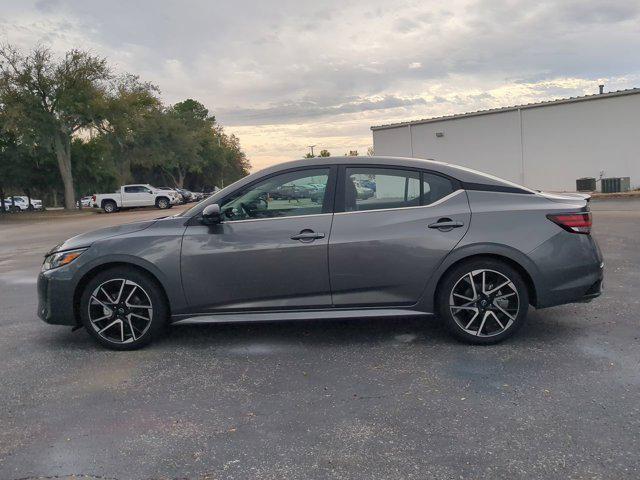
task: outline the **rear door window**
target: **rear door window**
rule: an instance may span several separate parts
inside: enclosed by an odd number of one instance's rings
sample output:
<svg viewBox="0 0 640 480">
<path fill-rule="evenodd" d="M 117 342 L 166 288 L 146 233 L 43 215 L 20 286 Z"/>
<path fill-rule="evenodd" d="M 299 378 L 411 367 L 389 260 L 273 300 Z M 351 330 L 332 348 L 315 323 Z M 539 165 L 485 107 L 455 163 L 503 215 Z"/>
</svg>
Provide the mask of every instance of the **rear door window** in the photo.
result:
<svg viewBox="0 0 640 480">
<path fill-rule="evenodd" d="M 372 167 L 346 167 L 345 174 L 344 197 L 345 201 L 344 210 L 348 212 L 413 207 L 417 206 L 428 205 L 439 200 L 453 191 L 453 184 L 449 179 L 435 174 L 415 170 Z"/>
</svg>

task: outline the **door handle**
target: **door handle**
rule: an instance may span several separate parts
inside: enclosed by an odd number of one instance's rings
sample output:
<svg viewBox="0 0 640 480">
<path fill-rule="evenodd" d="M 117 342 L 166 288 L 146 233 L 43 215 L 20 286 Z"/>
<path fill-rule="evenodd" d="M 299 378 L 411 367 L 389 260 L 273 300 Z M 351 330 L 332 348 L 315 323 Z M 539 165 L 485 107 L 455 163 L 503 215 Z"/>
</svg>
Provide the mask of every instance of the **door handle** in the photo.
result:
<svg viewBox="0 0 640 480">
<path fill-rule="evenodd" d="M 310 242 L 317 239 L 321 239 L 325 237 L 325 233 L 317 233 L 310 230 L 304 230 L 297 234 L 290 237 L 293 240 L 298 240 L 304 242 Z"/>
<path fill-rule="evenodd" d="M 449 231 L 455 228 L 458 228 L 464 226 L 464 223 L 459 221 L 453 221 L 448 218 L 440 218 L 437 222 L 429 224 L 427 228 L 438 229 L 444 231 Z"/>
</svg>

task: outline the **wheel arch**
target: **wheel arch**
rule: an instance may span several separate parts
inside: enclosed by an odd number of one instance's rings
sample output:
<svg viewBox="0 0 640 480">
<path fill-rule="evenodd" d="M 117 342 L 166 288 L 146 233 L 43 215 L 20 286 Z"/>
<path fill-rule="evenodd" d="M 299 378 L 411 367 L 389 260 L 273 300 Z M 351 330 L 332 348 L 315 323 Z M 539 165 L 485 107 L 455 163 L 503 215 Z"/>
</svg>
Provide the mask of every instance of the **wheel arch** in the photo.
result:
<svg viewBox="0 0 640 480">
<path fill-rule="evenodd" d="M 158 206 L 160 200 L 163 199 L 167 201 L 170 207 L 171 205 L 171 201 L 169 197 L 165 195 L 160 195 L 156 197 L 155 201 L 155 205 Z"/>
<path fill-rule="evenodd" d="M 449 271 L 464 262 L 481 258 L 487 258 L 502 261 L 516 270 L 522 277 L 527 287 L 529 298 L 529 303 L 535 307 L 539 304 L 543 291 L 540 279 L 540 274 L 535 264 L 524 254 L 512 248 L 501 245 L 491 244 L 467 246 L 451 253 L 442 263 L 429 281 L 422 300 L 424 311 L 434 312 L 437 293 L 442 280 Z"/>
<path fill-rule="evenodd" d="M 150 269 L 135 263 L 124 261 L 111 261 L 94 266 L 87 271 L 80 277 L 75 286 L 73 296 L 73 307 L 74 317 L 77 325 L 81 325 L 80 318 L 80 304 L 82 295 L 87 284 L 100 273 L 115 267 L 124 267 L 133 269 L 143 274 L 156 284 L 165 302 L 169 316 L 171 315 L 171 303 L 168 297 L 166 288 L 157 276 Z"/>
<path fill-rule="evenodd" d="M 105 209 L 104 208 L 105 204 L 109 203 L 113 203 L 116 207 L 116 209 L 118 208 L 116 200 L 111 198 L 101 199 L 100 209 L 101 208 Z"/>
</svg>

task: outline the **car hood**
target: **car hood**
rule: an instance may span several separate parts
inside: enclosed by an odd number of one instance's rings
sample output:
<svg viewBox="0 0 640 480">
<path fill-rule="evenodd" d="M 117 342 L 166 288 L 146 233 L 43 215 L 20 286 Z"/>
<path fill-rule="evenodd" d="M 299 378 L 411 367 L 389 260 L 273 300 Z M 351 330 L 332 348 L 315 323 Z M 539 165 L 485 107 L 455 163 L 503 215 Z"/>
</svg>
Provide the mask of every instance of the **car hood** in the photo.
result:
<svg viewBox="0 0 640 480">
<path fill-rule="evenodd" d="M 49 253 L 53 252 L 78 248 L 87 247 L 97 241 L 146 229 L 157 221 L 155 220 L 150 220 L 109 227 L 88 232 L 72 237 L 53 248 Z"/>
</svg>

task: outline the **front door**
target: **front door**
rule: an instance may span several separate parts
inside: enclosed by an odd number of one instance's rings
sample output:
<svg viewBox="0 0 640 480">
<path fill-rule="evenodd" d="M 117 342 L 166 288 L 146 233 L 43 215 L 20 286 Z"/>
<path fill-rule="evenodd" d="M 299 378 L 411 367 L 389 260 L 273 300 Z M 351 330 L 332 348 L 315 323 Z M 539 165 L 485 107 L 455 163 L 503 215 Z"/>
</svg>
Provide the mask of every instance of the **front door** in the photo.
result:
<svg viewBox="0 0 640 480">
<path fill-rule="evenodd" d="M 337 205 L 334 218 L 329 247 L 330 276 L 333 295 L 333 303 L 335 307 L 411 305 L 417 302 L 434 270 L 463 237 L 469 227 L 470 211 L 466 193 L 458 188 L 455 182 L 442 176 L 426 172 L 393 168 L 353 166 L 344 168 L 341 176 L 338 197 L 344 205 Z"/>
<path fill-rule="evenodd" d="M 332 212 L 334 167 L 293 170 L 272 176 L 231 194 L 220 202 L 223 221 L 219 225 L 208 226 L 196 224 L 187 227 L 183 240 L 181 262 L 183 286 L 192 313 L 207 313 L 225 311 L 326 307 L 331 306 L 327 251 L 333 216 Z"/>
</svg>

